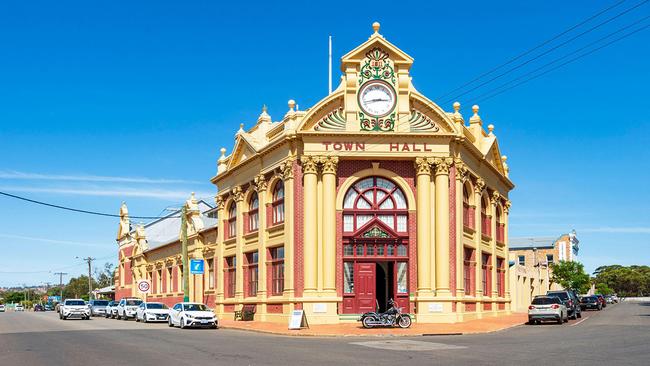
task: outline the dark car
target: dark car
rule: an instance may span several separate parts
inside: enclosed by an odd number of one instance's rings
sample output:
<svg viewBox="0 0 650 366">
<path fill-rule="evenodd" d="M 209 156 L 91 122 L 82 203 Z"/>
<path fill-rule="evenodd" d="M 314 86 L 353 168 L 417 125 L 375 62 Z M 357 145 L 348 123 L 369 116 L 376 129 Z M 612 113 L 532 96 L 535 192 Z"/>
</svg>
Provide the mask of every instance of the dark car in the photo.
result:
<svg viewBox="0 0 650 366">
<path fill-rule="evenodd" d="M 39 304 L 35 304 L 33 308 L 33 311 L 37 312 L 38 311 L 45 311 L 45 309 L 43 305 Z"/>
<path fill-rule="evenodd" d="M 559 297 L 567 309 L 569 318 L 574 319 L 581 318 L 581 309 L 578 297 L 574 291 L 570 290 L 559 290 L 557 291 L 548 291 L 546 296 L 555 296 Z"/>
<path fill-rule="evenodd" d="M 607 303 L 603 295 L 601 294 L 595 294 L 596 298 L 597 296 L 603 308 L 607 307 Z"/>
<path fill-rule="evenodd" d="M 599 300 L 598 297 L 594 296 L 583 296 L 580 300 L 580 306 L 582 310 L 593 309 L 598 311 L 602 310 L 602 305 Z"/>
</svg>

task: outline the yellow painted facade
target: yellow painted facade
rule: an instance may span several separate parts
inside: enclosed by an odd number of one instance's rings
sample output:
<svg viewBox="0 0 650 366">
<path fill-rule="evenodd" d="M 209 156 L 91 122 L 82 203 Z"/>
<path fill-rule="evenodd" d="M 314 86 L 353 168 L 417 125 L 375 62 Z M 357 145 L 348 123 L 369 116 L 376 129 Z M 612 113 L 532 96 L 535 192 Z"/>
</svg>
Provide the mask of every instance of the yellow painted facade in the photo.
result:
<svg viewBox="0 0 650 366">
<path fill-rule="evenodd" d="M 417 91 L 412 84 L 410 72 L 413 59 L 381 36 L 377 22 L 369 39 L 341 58 L 341 81 L 337 89 L 307 110 L 297 110 L 294 100 L 281 120 L 274 122 L 265 108 L 251 129 L 239 128 L 231 154 L 222 149 L 213 182 L 218 189 L 212 214 L 218 218 L 217 226 L 203 226 L 195 198 L 186 203 L 190 213 L 189 256 L 214 261 L 214 273 L 190 277 L 190 299 L 208 303 L 220 317 L 230 317 L 245 304 L 256 305 L 256 320 L 286 322 L 292 309 L 303 308 L 310 324 L 356 321 L 357 313 L 393 295 L 418 322 L 452 322 L 510 313 L 511 302 L 508 257 L 508 193 L 515 185 L 509 180 L 506 158 L 501 155 L 492 124 L 485 132 L 477 105 L 467 125 L 456 102 L 449 113 Z M 117 296 L 137 295 L 134 283 L 149 276 L 157 285 L 150 298 L 171 302 L 182 296 L 179 276 L 174 274 L 181 260 L 179 239 L 148 249 L 146 228 L 129 231 L 128 213 L 124 205 L 118 238 L 121 262 L 116 280 Z"/>
</svg>

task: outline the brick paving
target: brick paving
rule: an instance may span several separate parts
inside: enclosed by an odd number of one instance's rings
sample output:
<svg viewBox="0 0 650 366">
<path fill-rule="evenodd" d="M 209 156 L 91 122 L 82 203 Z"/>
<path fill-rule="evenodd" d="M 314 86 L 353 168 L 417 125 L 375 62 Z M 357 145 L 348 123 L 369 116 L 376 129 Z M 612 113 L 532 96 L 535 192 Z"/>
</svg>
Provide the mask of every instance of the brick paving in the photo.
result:
<svg viewBox="0 0 650 366">
<path fill-rule="evenodd" d="M 448 324 L 420 324 L 414 323 L 409 329 L 391 328 L 382 328 L 364 329 L 360 322 L 329 325 L 312 325 L 309 329 L 295 330 L 288 330 L 288 323 L 277 323 L 254 321 L 245 322 L 228 319 L 220 319 L 220 328 L 244 330 L 281 335 L 298 336 L 408 336 L 435 335 L 466 334 L 487 333 L 501 330 L 524 324 L 528 319 L 526 313 L 517 313 L 506 316 L 491 317 L 463 322 Z"/>
</svg>

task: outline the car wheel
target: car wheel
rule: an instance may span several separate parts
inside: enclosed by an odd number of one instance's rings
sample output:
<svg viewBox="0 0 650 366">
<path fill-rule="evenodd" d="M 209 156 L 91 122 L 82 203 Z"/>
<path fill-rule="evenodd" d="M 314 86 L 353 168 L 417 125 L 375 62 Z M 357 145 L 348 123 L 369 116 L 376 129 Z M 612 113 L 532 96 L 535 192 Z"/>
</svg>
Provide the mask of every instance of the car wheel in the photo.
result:
<svg viewBox="0 0 650 366">
<path fill-rule="evenodd" d="M 180 327 L 181 329 L 185 329 L 185 323 L 184 318 L 181 318 L 180 321 Z"/>
<path fill-rule="evenodd" d="M 128 319 L 128 316 L 126 314 L 121 318 L 125 321 L 129 320 Z"/>
<path fill-rule="evenodd" d="M 147 323 L 147 321 L 146 314 L 143 314 L 142 321 L 143 323 Z"/>
<path fill-rule="evenodd" d="M 171 317 L 168 319 L 168 326 L 170 327 L 174 327 L 174 326 L 172 322 Z"/>
<path fill-rule="evenodd" d="M 59 318 L 62 319 L 64 318 L 62 316 L 59 312 Z"/>
<path fill-rule="evenodd" d="M 137 315 L 135 317 L 135 322 L 140 322 L 140 321 Z"/>
<path fill-rule="evenodd" d="M 562 314 L 558 320 L 557 319 L 557 324 L 558 324 L 562 325 L 564 322 L 564 317 L 563 319 Z"/>
<path fill-rule="evenodd" d="M 582 315 L 580 311 L 578 314 L 577 312 L 577 318 L 582 318 Z"/>
</svg>

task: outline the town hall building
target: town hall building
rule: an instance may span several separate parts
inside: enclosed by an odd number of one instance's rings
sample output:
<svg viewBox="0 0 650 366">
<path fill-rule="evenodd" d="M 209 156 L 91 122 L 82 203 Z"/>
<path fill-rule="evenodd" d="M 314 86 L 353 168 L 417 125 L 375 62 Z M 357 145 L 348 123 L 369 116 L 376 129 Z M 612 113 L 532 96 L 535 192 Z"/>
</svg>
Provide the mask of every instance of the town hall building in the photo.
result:
<svg viewBox="0 0 650 366">
<path fill-rule="evenodd" d="M 289 101 L 288 110 L 280 121 L 274 121 L 264 108 L 252 128 L 239 128 L 231 154 L 222 148 L 212 183 L 218 188 L 214 202 L 204 202 L 191 197 L 187 202 L 188 257 L 206 261 L 203 275 L 190 275 L 190 300 L 207 303 L 221 317 L 230 317 L 245 304 L 255 305 L 255 320 L 286 322 L 293 309 L 303 309 L 310 324 L 356 321 L 360 313 L 384 308 L 391 297 L 418 322 L 454 322 L 510 313 L 508 229 L 509 193 L 515 185 L 509 180 L 506 157 L 501 155 L 492 124 L 485 127 L 477 105 L 467 122 L 460 112 L 460 103 L 441 107 L 414 88 L 410 73 L 414 59 L 381 36 L 377 22 L 369 39 L 341 58 L 341 82 L 334 91 L 306 110 L 298 110 L 294 101 Z M 148 301 L 163 301 L 169 304 L 183 300 L 182 255 L 179 237 L 180 228 L 179 213 L 145 226 L 130 227 L 127 207 L 122 205 L 119 235 L 119 269 L 116 278 L 116 297 L 139 296 L 134 284 L 140 279 L 149 279 L 154 285 Z"/>
</svg>

